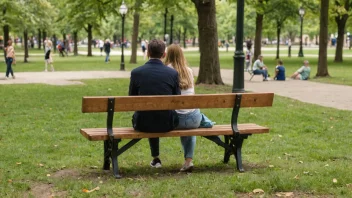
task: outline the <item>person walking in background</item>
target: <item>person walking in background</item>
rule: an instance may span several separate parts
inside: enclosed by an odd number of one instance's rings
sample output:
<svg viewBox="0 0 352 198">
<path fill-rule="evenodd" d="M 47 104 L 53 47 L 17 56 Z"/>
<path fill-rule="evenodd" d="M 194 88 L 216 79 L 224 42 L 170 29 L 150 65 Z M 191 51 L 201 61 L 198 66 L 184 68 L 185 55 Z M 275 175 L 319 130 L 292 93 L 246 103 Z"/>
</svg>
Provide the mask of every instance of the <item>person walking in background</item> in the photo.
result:
<svg viewBox="0 0 352 198">
<path fill-rule="evenodd" d="M 6 64 L 7 66 L 5 80 L 8 80 L 9 78 L 9 74 L 11 74 L 12 78 L 15 79 L 14 73 L 12 68 L 12 64 L 16 64 L 16 60 L 14 47 L 12 45 L 12 41 L 10 40 L 8 40 L 8 45 L 5 50 L 6 50 Z"/>
<path fill-rule="evenodd" d="M 292 74 L 291 78 L 297 80 L 308 80 L 310 78 L 310 74 L 311 68 L 309 66 L 309 62 L 310 61 L 306 60 L 304 61 L 304 65 L 293 74 Z"/>
<path fill-rule="evenodd" d="M 52 45 L 52 41 L 47 38 L 46 39 L 44 42 L 45 52 L 45 72 L 49 71 L 47 69 L 48 64 L 50 64 L 52 73 L 54 70 L 53 61 L 51 52 L 53 44 Z"/>
<path fill-rule="evenodd" d="M 143 39 L 141 43 L 141 47 L 143 54 L 143 60 L 145 60 L 146 56 L 146 41 L 144 40 Z"/>
<path fill-rule="evenodd" d="M 177 45 L 173 44 L 168 46 L 164 64 L 174 69 L 178 72 L 179 86 L 181 90 L 181 95 L 195 95 L 194 84 L 194 80 L 193 73 L 192 69 L 188 67 L 187 63 L 181 48 Z M 199 109 L 180 109 L 176 110 L 179 120 L 179 124 L 177 129 L 192 129 L 199 128 L 202 119 L 202 115 Z M 185 161 L 180 171 L 185 172 L 192 171 L 193 167 L 193 160 L 194 150 L 196 142 L 196 136 L 186 136 L 184 137 L 180 137 L 182 146 L 184 153 L 184 157 Z"/>
<path fill-rule="evenodd" d="M 283 66 L 283 62 L 282 60 L 278 60 L 277 64 L 278 62 L 278 64 L 275 69 L 275 75 L 274 80 L 283 81 L 285 81 L 285 67 Z"/>
<path fill-rule="evenodd" d="M 104 46 L 104 50 L 106 54 L 105 63 L 108 63 L 110 60 L 110 55 L 109 57 L 111 49 L 111 44 L 109 39 L 106 39 Z"/>
<path fill-rule="evenodd" d="M 101 54 L 101 56 L 102 56 L 104 45 L 104 41 L 100 39 L 97 41 L 99 42 L 99 46 Z"/>
<path fill-rule="evenodd" d="M 246 56 L 245 55 L 246 70 L 247 72 L 251 70 L 251 68 L 250 68 L 252 64 L 252 54 L 250 45 L 247 45 Z"/>
</svg>

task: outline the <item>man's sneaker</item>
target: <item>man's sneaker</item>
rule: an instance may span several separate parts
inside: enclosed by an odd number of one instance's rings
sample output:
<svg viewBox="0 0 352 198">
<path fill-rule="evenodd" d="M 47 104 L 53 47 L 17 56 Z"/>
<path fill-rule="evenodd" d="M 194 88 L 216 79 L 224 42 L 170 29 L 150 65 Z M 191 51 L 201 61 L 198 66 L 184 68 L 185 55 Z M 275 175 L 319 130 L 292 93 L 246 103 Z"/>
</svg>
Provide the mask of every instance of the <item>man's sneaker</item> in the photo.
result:
<svg viewBox="0 0 352 198">
<path fill-rule="evenodd" d="M 187 166 L 185 163 L 183 166 L 180 170 L 180 172 L 192 172 L 194 166 L 192 162 L 189 162 L 191 163 Z"/>
<path fill-rule="evenodd" d="M 5 75 L 5 80 L 9 80 L 10 79 L 6 76 Z"/>
<path fill-rule="evenodd" d="M 15 79 L 15 76 L 13 74 L 12 78 Z"/>
<path fill-rule="evenodd" d="M 155 158 L 150 162 L 150 166 L 155 168 L 159 168 L 162 167 L 161 160 L 159 158 Z"/>
</svg>

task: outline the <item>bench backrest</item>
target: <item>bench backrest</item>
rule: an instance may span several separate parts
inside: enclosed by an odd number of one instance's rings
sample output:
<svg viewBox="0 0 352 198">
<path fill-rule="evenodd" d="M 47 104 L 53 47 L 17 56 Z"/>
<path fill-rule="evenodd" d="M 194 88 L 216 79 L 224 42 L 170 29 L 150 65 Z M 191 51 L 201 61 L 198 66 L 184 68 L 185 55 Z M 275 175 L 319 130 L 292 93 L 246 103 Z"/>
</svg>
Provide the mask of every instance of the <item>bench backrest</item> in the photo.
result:
<svg viewBox="0 0 352 198">
<path fill-rule="evenodd" d="M 93 97 L 83 97 L 82 106 L 82 113 L 89 113 L 108 112 L 108 98 L 115 98 L 114 112 L 138 111 L 155 110 L 169 110 L 182 109 L 205 108 L 232 108 L 235 104 L 236 93 L 230 93 L 226 94 L 208 94 L 186 95 L 145 96 L 115 96 Z M 242 93 L 240 107 L 265 107 L 272 106 L 274 95 L 273 93 Z"/>
</svg>

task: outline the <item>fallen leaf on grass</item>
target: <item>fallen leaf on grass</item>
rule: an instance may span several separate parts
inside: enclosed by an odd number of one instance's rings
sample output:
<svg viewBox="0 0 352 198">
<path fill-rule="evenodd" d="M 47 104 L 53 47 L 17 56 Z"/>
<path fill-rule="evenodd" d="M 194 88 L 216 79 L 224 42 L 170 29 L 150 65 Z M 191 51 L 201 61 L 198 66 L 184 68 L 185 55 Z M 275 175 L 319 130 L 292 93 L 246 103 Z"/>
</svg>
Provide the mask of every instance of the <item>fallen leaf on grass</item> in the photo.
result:
<svg viewBox="0 0 352 198">
<path fill-rule="evenodd" d="M 104 181 L 99 181 L 100 184 L 104 183 L 102 182 Z"/>
<path fill-rule="evenodd" d="M 275 194 L 277 197 L 293 197 L 294 193 L 292 192 L 279 192 Z"/>
<path fill-rule="evenodd" d="M 8 183 L 12 183 L 12 179 L 10 179 L 9 178 Z"/>
<path fill-rule="evenodd" d="M 258 194 L 256 193 L 260 194 L 258 193 L 264 193 L 264 190 L 260 189 L 254 189 L 253 192 L 254 193 Z"/>
<path fill-rule="evenodd" d="M 329 165 L 330 164 L 326 164 L 325 167 L 328 167 Z"/>
<path fill-rule="evenodd" d="M 286 153 L 283 154 L 289 156 L 292 154 Z"/>
<path fill-rule="evenodd" d="M 346 184 L 347 187 L 352 189 L 352 183 L 348 184 Z"/>
<path fill-rule="evenodd" d="M 279 135 L 277 136 L 281 138 L 282 136 L 283 135 Z"/>
<path fill-rule="evenodd" d="M 96 166 L 92 166 L 89 168 L 94 169 L 98 169 L 98 167 Z"/>
<path fill-rule="evenodd" d="M 333 183 L 337 183 L 337 179 L 335 177 L 333 180 Z"/>
<path fill-rule="evenodd" d="M 49 177 L 52 175 L 48 174 L 45 176 Z"/>
<path fill-rule="evenodd" d="M 16 162 L 16 165 L 21 165 L 23 163 L 21 162 Z"/>
<path fill-rule="evenodd" d="M 335 127 L 331 126 L 330 129 L 331 127 L 331 129 Z"/>
<path fill-rule="evenodd" d="M 300 175 L 297 175 L 293 178 L 297 180 L 300 179 L 299 176 Z"/>
<path fill-rule="evenodd" d="M 86 189 L 83 189 L 82 192 L 87 193 L 89 193 L 100 190 L 100 187 L 99 186 L 95 188 L 90 190 Z"/>
<path fill-rule="evenodd" d="M 273 165 L 269 165 L 269 168 L 273 168 L 275 166 Z"/>
<path fill-rule="evenodd" d="M 306 174 L 309 174 L 309 171 L 305 171 L 302 173 Z"/>
<path fill-rule="evenodd" d="M 45 166 L 44 165 L 44 164 L 39 163 L 41 164 L 37 164 L 41 167 Z"/>
<path fill-rule="evenodd" d="M 304 161 L 300 161 L 298 162 L 302 164 L 303 162 Z"/>
</svg>

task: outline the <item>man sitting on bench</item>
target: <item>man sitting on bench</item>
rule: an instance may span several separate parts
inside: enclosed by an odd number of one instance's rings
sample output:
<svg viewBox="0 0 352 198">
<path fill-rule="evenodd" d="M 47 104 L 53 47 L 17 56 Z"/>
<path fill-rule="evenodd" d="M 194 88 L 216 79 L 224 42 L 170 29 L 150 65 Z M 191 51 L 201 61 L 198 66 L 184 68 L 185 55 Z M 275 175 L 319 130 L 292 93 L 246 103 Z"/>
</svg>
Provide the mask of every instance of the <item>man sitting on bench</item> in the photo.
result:
<svg viewBox="0 0 352 198">
<path fill-rule="evenodd" d="M 257 60 L 254 62 L 253 67 L 253 74 L 256 75 L 260 75 L 260 73 L 263 77 L 263 81 L 268 81 L 268 76 L 267 67 L 264 65 L 263 60 L 263 56 L 261 55 L 259 55 Z"/>
<path fill-rule="evenodd" d="M 163 41 L 155 39 L 149 42 L 147 54 L 149 61 L 144 65 L 132 70 L 129 89 L 129 96 L 144 95 L 180 95 L 181 93 L 179 86 L 178 71 L 164 65 L 160 59 L 165 56 L 165 45 Z M 143 132 L 157 133 L 168 132 L 174 129 L 178 124 L 178 118 L 177 113 L 173 110 L 164 110 L 160 111 L 136 111 L 133 116 L 132 120 L 133 128 L 138 131 Z M 149 141 L 152 157 L 154 158 L 150 163 L 151 166 L 157 168 L 161 167 L 161 162 L 159 158 L 159 138 L 150 138 Z"/>
</svg>

